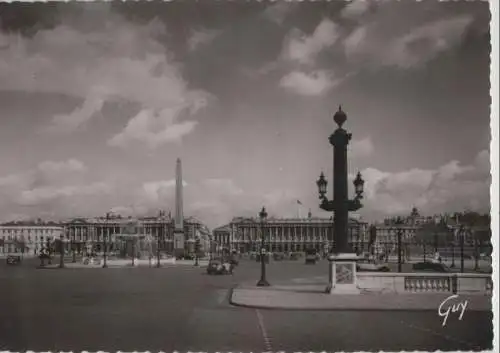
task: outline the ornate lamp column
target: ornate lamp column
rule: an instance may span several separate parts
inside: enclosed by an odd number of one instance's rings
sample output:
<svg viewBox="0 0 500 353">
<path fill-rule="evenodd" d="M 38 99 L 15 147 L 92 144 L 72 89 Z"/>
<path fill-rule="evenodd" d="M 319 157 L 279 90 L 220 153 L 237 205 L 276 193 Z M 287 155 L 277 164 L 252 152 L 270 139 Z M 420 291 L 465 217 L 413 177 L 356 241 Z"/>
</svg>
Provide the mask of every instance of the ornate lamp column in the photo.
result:
<svg viewBox="0 0 500 353">
<path fill-rule="evenodd" d="M 403 232 L 402 225 L 404 224 L 404 220 L 399 216 L 394 220 L 396 234 L 397 236 L 397 253 L 398 269 L 398 273 L 402 273 L 402 240 Z"/>
<path fill-rule="evenodd" d="M 106 227 L 105 231 L 102 231 L 103 241 L 103 268 L 107 268 L 107 234 L 109 218 L 110 214 L 108 213 L 110 212 L 106 213 Z M 103 230 L 102 226 L 101 229 L 102 230 Z"/>
<path fill-rule="evenodd" d="M 334 149 L 333 164 L 333 177 L 334 181 L 333 192 L 333 200 L 328 200 L 326 196 L 327 190 L 327 181 L 322 172 L 317 183 L 319 191 L 319 198 L 321 201 L 320 208 L 326 211 L 330 211 L 334 213 L 333 222 L 333 242 L 330 252 L 329 260 L 331 265 L 330 276 L 330 282 L 327 288 L 327 293 L 340 292 L 359 293 L 356 284 L 356 265 L 357 255 L 353 253 L 351 248 L 348 243 L 348 215 L 349 211 L 356 211 L 362 207 L 361 201 L 363 192 L 364 182 L 359 171 L 354 182 L 356 197 L 352 200 L 348 199 L 348 179 L 347 156 L 347 147 L 353 135 L 341 127 L 346 122 L 347 117 L 340 106 L 333 119 L 337 123 L 338 127 L 330 137 L 329 140 Z"/>
<path fill-rule="evenodd" d="M 161 261 L 160 248 L 161 242 L 160 244 L 160 239 L 164 240 L 164 219 L 162 219 L 160 228 L 157 233 L 157 249 L 156 253 L 157 259 L 156 267 L 159 268 L 161 267 Z M 161 239 L 160 237 L 161 235 Z"/>
<path fill-rule="evenodd" d="M 265 209 L 265 207 L 263 207 L 260 213 L 259 213 L 261 229 L 261 247 L 260 251 L 261 271 L 261 277 L 257 284 L 257 286 L 269 286 L 271 285 L 267 282 L 266 275 L 266 265 L 265 263 L 266 259 L 265 238 L 264 225 L 267 218 L 267 213 Z"/>
<path fill-rule="evenodd" d="M 64 247 L 64 235 L 62 234 L 60 234 L 59 245 L 60 259 L 59 268 L 63 268 L 65 267 L 64 262 L 64 252 L 65 254 Z"/>
</svg>

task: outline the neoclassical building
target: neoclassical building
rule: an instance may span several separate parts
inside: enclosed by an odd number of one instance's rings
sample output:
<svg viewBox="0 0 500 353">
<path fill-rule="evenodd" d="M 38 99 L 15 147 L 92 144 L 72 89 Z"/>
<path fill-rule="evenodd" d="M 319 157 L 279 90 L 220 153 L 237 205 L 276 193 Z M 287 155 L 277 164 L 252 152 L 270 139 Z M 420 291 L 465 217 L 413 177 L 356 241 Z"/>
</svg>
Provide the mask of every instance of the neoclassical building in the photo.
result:
<svg viewBox="0 0 500 353">
<path fill-rule="evenodd" d="M 106 241 L 109 247 L 113 250 L 117 249 L 127 236 L 136 236 L 140 238 L 149 238 L 156 243 L 159 241 L 161 250 L 167 253 L 173 253 L 173 233 L 175 225 L 172 217 L 164 212 L 160 212 L 158 216 L 133 218 L 119 215 L 111 214 L 107 216 L 90 218 L 77 218 L 69 220 L 63 223 L 65 229 L 66 245 L 68 251 L 72 246 L 78 251 L 82 250 L 84 246 L 91 244 L 98 249 L 102 249 L 106 237 Z M 197 219 L 193 217 L 189 217 L 184 220 L 185 249 L 186 253 L 194 252 L 195 239 L 200 238 L 201 251 L 209 251 L 211 234 L 207 226 Z"/>
<path fill-rule="evenodd" d="M 313 217 L 310 214 L 308 218 L 269 218 L 264 224 L 264 230 L 266 246 L 273 252 L 286 252 L 303 251 L 310 248 L 322 251 L 329 248 L 333 223 L 332 219 Z M 261 239 L 261 224 L 258 218 L 235 217 L 230 223 L 213 230 L 213 238 L 218 252 L 223 251 L 235 251 L 243 253 L 259 251 Z M 368 242 L 367 223 L 353 218 L 349 220 L 349 241 L 354 248 L 358 249 L 360 244 Z"/>
<path fill-rule="evenodd" d="M 32 256 L 38 254 L 41 249 L 47 246 L 48 243 L 52 244 L 56 239 L 60 239 L 60 236 L 64 234 L 64 227 L 59 223 L 51 221 L 45 222 L 39 219 L 35 221 L 20 221 L 4 223 L 0 225 L 0 255 L 3 255 L 17 253 L 17 254 L 22 253 L 27 256 Z"/>
</svg>

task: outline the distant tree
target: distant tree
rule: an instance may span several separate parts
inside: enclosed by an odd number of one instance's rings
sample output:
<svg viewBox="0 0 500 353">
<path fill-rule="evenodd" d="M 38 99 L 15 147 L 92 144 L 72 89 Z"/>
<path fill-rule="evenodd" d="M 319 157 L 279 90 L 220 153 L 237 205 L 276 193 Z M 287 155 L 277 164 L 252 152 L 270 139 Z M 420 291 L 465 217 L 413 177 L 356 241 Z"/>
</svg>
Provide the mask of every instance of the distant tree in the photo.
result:
<svg viewBox="0 0 500 353">
<path fill-rule="evenodd" d="M 489 214 L 481 214 L 477 212 L 471 211 L 466 211 L 456 215 L 459 223 L 465 227 L 465 231 L 470 235 L 469 241 L 471 242 L 474 247 L 475 259 L 476 262 L 475 267 L 478 268 L 478 259 L 479 255 L 483 250 L 485 242 L 491 244 L 491 238 L 492 234 L 491 229 L 491 218 Z"/>
<path fill-rule="evenodd" d="M 449 244 L 453 239 L 453 233 L 444 222 L 430 222 L 422 225 L 418 228 L 415 234 L 415 239 L 416 243 L 421 244 L 425 243 L 426 244 L 432 245 L 437 248 L 437 247 Z"/>
<path fill-rule="evenodd" d="M 375 244 L 377 235 L 377 227 L 374 225 L 370 225 L 369 230 L 369 239 L 368 248 L 371 254 L 372 252 L 373 254 L 373 245 Z"/>
</svg>

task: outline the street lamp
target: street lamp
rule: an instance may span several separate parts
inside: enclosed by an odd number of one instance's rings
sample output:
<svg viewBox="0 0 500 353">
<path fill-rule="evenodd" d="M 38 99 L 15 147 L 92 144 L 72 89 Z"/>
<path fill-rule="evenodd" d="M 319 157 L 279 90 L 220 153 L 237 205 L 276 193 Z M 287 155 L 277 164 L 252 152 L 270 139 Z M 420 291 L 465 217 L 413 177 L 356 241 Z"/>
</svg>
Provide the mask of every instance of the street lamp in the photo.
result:
<svg viewBox="0 0 500 353">
<path fill-rule="evenodd" d="M 63 234 L 60 234 L 60 245 L 59 243 L 60 249 L 59 247 L 60 253 L 60 259 L 59 268 L 64 268 L 64 245 L 63 247 L 64 243 L 63 242 L 64 238 Z"/>
<path fill-rule="evenodd" d="M 458 230 L 452 229 L 453 231 L 453 237 L 451 243 L 452 254 L 451 252 L 452 260 L 452 262 L 450 266 L 450 268 L 455 268 L 455 243 L 457 231 Z"/>
<path fill-rule="evenodd" d="M 160 258 L 160 235 L 163 240 L 164 236 L 164 223 L 162 219 L 160 230 L 157 234 L 157 262 L 156 267 L 159 268 L 161 267 Z"/>
<path fill-rule="evenodd" d="M 265 257 L 266 253 L 265 244 L 264 223 L 265 223 L 268 215 L 265 209 L 265 207 L 263 207 L 259 214 L 260 221 L 261 225 L 261 249 L 260 253 L 261 267 L 261 277 L 257 284 L 257 286 L 261 287 L 265 287 L 270 286 L 266 279 L 266 272 Z"/>
<path fill-rule="evenodd" d="M 464 237 L 465 233 L 463 225 L 460 225 L 459 236 L 460 234 L 460 244 L 461 262 L 460 264 L 461 268 L 461 273 L 464 273 L 464 241 L 465 241 Z"/>
<path fill-rule="evenodd" d="M 107 236 L 108 228 L 109 216 L 110 216 L 108 211 L 106 214 L 106 228 L 104 232 L 102 232 L 103 238 L 103 268 L 107 268 Z"/>
<path fill-rule="evenodd" d="M 346 115 L 339 106 L 339 109 L 334 116 L 334 121 L 337 123 L 338 127 L 330 137 L 329 140 L 334 149 L 333 168 L 333 200 L 328 200 L 326 196 L 327 190 L 327 180 L 322 172 L 316 183 L 319 191 L 319 198 L 321 201 L 320 208 L 326 211 L 332 211 L 334 214 L 334 219 L 333 246 L 330 252 L 337 253 L 348 253 L 352 252 L 348 244 L 348 212 L 358 210 L 363 206 L 360 201 L 363 197 L 364 187 L 364 181 L 359 171 L 353 183 L 354 184 L 356 197 L 352 200 L 348 199 L 348 184 L 347 161 L 347 146 L 353 135 L 341 127 L 347 119 Z"/>
<path fill-rule="evenodd" d="M 403 230 L 401 227 L 404 223 L 403 219 L 399 216 L 395 219 L 395 225 L 397 226 L 396 230 L 397 234 L 397 245 L 398 265 L 398 272 L 401 273 L 402 271 L 402 240 Z"/>
<path fill-rule="evenodd" d="M 195 262 L 194 266 L 199 266 L 199 260 L 200 242 L 200 236 L 198 233 L 195 238 Z"/>
</svg>

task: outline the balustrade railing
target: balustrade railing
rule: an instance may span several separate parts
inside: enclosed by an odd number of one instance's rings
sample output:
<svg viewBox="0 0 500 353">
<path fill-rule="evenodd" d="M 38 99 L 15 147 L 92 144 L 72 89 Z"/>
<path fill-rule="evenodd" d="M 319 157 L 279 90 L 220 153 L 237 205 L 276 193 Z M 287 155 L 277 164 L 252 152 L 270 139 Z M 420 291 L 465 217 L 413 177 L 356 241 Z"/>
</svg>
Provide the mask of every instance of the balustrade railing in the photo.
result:
<svg viewBox="0 0 500 353">
<path fill-rule="evenodd" d="M 452 277 L 446 277 L 416 276 L 410 276 L 404 278 L 404 285 L 405 291 L 416 292 L 453 292 Z"/>
</svg>

